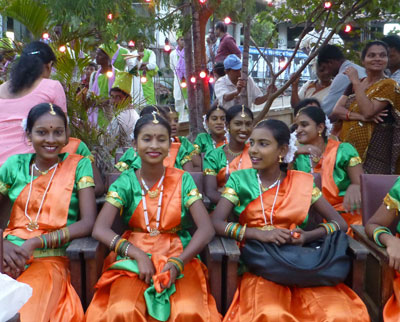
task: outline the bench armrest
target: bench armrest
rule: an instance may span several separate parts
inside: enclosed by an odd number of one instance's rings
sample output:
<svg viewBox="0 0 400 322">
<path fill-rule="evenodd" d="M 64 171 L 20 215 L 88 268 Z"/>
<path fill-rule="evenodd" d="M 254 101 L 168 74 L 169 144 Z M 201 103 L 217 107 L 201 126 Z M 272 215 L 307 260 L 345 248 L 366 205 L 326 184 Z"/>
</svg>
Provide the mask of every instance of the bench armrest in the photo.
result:
<svg viewBox="0 0 400 322">
<path fill-rule="evenodd" d="M 351 226 L 353 230 L 355 239 L 359 241 L 365 245 L 378 256 L 382 259 L 385 260 L 389 257 L 388 256 L 385 248 L 379 247 L 374 241 L 370 240 L 368 236 L 366 235 L 364 227 L 360 225 L 351 225 Z"/>
</svg>

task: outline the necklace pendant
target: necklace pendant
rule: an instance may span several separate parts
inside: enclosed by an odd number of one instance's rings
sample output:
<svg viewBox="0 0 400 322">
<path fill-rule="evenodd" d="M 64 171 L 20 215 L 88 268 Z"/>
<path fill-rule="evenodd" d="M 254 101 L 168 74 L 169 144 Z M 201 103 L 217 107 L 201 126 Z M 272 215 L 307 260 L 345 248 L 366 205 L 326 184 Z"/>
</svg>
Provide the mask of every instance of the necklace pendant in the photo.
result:
<svg viewBox="0 0 400 322">
<path fill-rule="evenodd" d="M 26 226 L 26 228 L 27 230 L 32 232 L 33 231 L 40 228 L 39 227 L 39 226 L 37 222 L 35 221 L 30 221 Z"/>
<path fill-rule="evenodd" d="M 159 190 L 157 189 L 153 191 L 148 190 L 148 194 L 150 198 L 154 198 L 158 197 L 159 193 Z"/>
<path fill-rule="evenodd" d="M 149 233 L 151 237 L 154 237 L 160 234 L 160 231 L 156 228 L 150 228 L 150 232 Z"/>
</svg>

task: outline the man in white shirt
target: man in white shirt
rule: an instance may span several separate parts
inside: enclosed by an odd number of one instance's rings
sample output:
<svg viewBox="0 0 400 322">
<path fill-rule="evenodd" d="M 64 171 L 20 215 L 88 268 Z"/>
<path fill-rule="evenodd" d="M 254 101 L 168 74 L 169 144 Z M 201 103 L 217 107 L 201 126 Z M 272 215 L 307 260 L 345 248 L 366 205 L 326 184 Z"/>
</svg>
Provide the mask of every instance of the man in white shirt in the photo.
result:
<svg viewBox="0 0 400 322">
<path fill-rule="evenodd" d="M 365 69 L 362 67 L 348 60 L 346 60 L 341 50 L 337 46 L 329 44 L 323 47 L 318 55 L 317 65 L 324 69 L 330 74 L 334 76 L 334 78 L 332 82 L 328 93 L 323 100 L 321 106 L 327 116 L 331 115 L 336 103 L 343 94 L 350 83 L 349 77 L 343 73 L 349 67 L 354 67 L 357 71 L 360 79 L 366 77 Z"/>
<path fill-rule="evenodd" d="M 388 66 L 387 75 L 391 78 L 395 80 L 400 84 L 400 36 L 396 35 L 389 35 L 381 39 L 388 45 L 389 49 Z"/>
<path fill-rule="evenodd" d="M 215 85 L 215 93 L 220 105 L 227 109 L 235 105 L 242 104 L 241 99 L 241 93 L 243 88 L 247 87 L 247 96 L 248 102 L 247 106 L 251 108 L 253 103 L 254 104 L 258 105 L 266 102 L 271 91 L 267 89 L 267 93 L 264 95 L 255 83 L 251 76 L 248 77 L 247 81 L 241 78 L 242 61 L 234 54 L 230 54 L 224 61 L 224 67 L 226 75 L 218 79 Z"/>
</svg>

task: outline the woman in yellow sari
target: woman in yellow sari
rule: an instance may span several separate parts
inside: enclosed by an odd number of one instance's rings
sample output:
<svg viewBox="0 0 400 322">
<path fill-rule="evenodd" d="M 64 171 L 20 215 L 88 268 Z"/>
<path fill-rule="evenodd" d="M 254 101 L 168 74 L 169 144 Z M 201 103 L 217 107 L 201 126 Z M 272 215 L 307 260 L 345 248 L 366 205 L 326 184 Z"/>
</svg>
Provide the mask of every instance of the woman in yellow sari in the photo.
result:
<svg viewBox="0 0 400 322">
<path fill-rule="evenodd" d="M 362 61 L 367 73 L 367 77 L 360 80 L 356 70 L 350 66 L 344 73 L 349 77 L 351 84 L 337 103 L 333 111 L 332 117 L 342 120 L 342 127 L 340 135 L 340 141 L 351 143 L 357 150 L 363 162 L 363 168 L 366 173 L 379 173 L 384 174 L 399 173 L 400 142 L 398 124 L 400 124 L 400 88 L 396 81 L 392 79 L 385 78 L 384 71 L 387 67 L 388 57 L 388 49 L 386 44 L 380 41 L 372 41 L 366 45 L 361 54 Z"/>
</svg>

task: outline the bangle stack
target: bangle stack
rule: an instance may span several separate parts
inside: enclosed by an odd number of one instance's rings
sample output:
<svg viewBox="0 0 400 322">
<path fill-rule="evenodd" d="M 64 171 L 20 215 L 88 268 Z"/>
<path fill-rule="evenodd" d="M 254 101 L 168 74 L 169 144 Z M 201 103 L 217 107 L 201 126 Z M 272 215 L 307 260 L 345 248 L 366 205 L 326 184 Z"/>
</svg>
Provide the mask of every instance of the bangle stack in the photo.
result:
<svg viewBox="0 0 400 322">
<path fill-rule="evenodd" d="M 381 243 L 379 239 L 380 235 L 382 234 L 386 234 L 393 235 L 389 228 L 382 226 L 378 226 L 373 232 L 373 238 L 376 244 L 382 248 L 387 247 Z"/>
<path fill-rule="evenodd" d="M 70 238 L 69 229 L 66 227 L 63 228 L 44 235 L 38 236 L 37 237 L 41 242 L 41 248 L 44 249 L 52 249 L 59 248 L 69 242 Z"/>
<path fill-rule="evenodd" d="M 340 226 L 339 225 L 336 221 L 332 220 L 331 222 L 326 223 L 322 223 L 317 226 L 319 226 L 323 227 L 326 231 L 327 235 L 331 234 L 338 230 L 340 230 Z"/>
<path fill-rule="evenodd" d="M 124 257 L 128 257 L 128 250 L 131 245 L 131 243 L 127 240 L 126 239 L 121 237 L 119 235 L 115 235 L 110 244 L 110 250 L 114 250 L 119 256 Z M 115 248 L 114 246 L 115 244 Z"/>
<path fill-rule="evenodd" d="M 180 258 L 176 257 L 171 257 L 166 261 L 172 263 L 174 265 L 178 272 L 178 276 L 180 276 L 182 273 L 184 269 L 184 264 L 182 260 Z"/>
<path fill-rule="evenodd" d="M 226 237 L 235 239 L 236 240 L 240 242 L 244 239 L 245 232 L 246 230 L 247 224 L 246 224 L 243 226 L 242 226 L 238 223 L 229 222 L 225 228 L 225 232 L 224 233 Z"/>
</svg>

